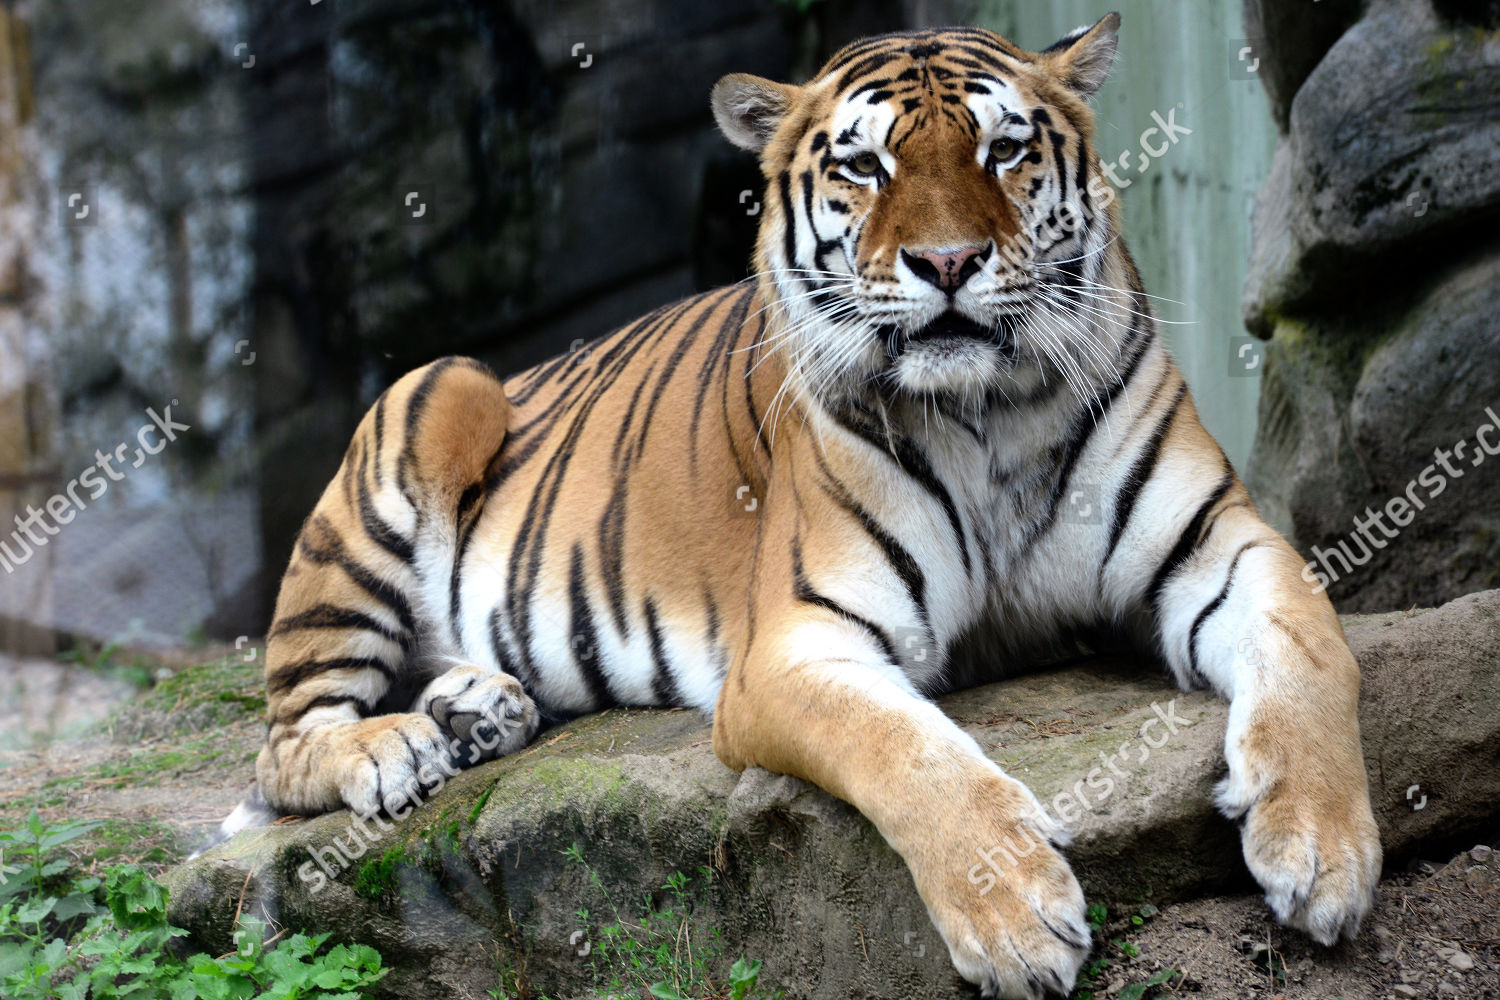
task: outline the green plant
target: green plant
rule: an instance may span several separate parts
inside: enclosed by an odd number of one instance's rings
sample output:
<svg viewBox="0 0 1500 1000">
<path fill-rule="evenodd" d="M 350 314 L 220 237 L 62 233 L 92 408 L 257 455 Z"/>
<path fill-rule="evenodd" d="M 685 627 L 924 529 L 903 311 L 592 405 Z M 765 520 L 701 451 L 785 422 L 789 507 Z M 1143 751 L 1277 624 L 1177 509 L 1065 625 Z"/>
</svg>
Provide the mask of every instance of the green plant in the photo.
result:
<svg viewBox="0 0 1500 1000">
<path fill-rule="evenodd" d="M 642 989 L 660 1000 L 779 1000 L 782 991 L 771 992 L 759 983 L 763 963 L 740 956 L 723 974 L 724 946 L 722 933 L 716 929 L 695 932 L 696 921 L 692 919 L 693 897 L 712 883 L 713 871 L 705 866 L 698 869 L 699 883 L 695 890 L 692 878 L 677 871 L 660 887 L 668 895 L 665 904 L 654 904 L 650 893 L 644 895 L 637 920 L 623 916 L 596 870 L 585 859 L 579 844 L 562 853 L 582 868 L 612 914 L 613 922 L 599 927 L 579 953 L 588 957 L 596 985 L 614 995 L 639 996 Z M 592 918 L 586 908 L 575 912 L 585 930 Z"/>
<path fill-rule="evenodd" d="M 104 643 L 96 643 L 85 639 L 57 655 L 59 660 L 71 663 L 88 671 L 122 679 L 140 688 L 149 688 L 156 683 L 158 664 L 139 653 L 126 654 L 126 642 L 133 638 L 135 631 L 134 627 L 128 636 Z"/>
<path fill-rule="evenodd" d="M 15 1000 L 247 1000 L 251 998 L 353 1000 L 366 996 L 365 989 L 385 975 L 379 954 L 369 947 L 338 945 L 321 954 L 329 935 L 292 935 L 271 950 L 263 941 L 263 927 L 247 920 L 236 933 L 237 951 L 217 959 L 200 953 L 182 961 L 168 947 L 171 940 L 188 934 L 167 921 L 168 891 L 137 864 L 106 868 L 103 878 L 73 876 L 67 859 L 56 857 L 57 849 L 99 827 L 98 823 L 75 821 L 48 826 L 33 810 L 22 830 L 0 832 L 0 995 Z"/>
<path fill-rule="evenodd" d="M 1136 913 L 1130 914 L 1116 924 L 1120 936 L 1108 938 L 1108 942 L 1129 962 L 1140 956 L 1140 947 L 1128 939 L 1128 935 L 1142 926 L 1160 911 L 1154 905 L 1144 904 Z M 1111 967 L 1110 959 L 1101 954 L 1085 962 L 1080 970 L 1072 1000 L 1095 1000 L 1095 991 L 1101 985 L 1099 981 L 1105 971 Z M 1124 1000 L 1143 1000 L 1171 977 L 1179 974 L 1177 970 L 1165 969 L 1154 973 L 1146 982 L 1124 986 L 1116 995 Z M 1096 936 L 1101 936 L 1110 923 L 1108 910 L 1101 904 L 1090 904 L 1086 912 L 1087 922 Z"/>
<path fill-rule="evenodd" d="M 1173 976 L 1179 975 L 1179 970 L 1169 968 L 1160 970 L 1150 976 L 1146 983 L 1128 985 L 1122 988 L 1117 995 L 1118 1000 L 1142 1000 Z"/>
</svg>

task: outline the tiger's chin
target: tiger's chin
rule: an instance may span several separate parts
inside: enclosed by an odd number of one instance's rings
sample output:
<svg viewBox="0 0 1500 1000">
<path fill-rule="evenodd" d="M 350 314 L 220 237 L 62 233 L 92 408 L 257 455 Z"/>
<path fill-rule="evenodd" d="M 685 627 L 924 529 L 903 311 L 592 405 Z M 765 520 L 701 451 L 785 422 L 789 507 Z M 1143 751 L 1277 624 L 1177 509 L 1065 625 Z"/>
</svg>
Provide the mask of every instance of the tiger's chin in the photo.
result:
<svg viewBox="0 0 1500 1000">
<path fill-rule="evenodd" d="M 894 345 L 894 354 L 889 361 L 889 378 L 897 389 L 910 394 L 924 396 L 948 394 L 966 396 L 981 394 L 1004 377 L 1013 365 L 1016 341 L 1010 322 L 1004 319 L 992 326 L 985 326 L 950 310 L 917 331 L 900 334 L 888 341 Z"/>
</svg>

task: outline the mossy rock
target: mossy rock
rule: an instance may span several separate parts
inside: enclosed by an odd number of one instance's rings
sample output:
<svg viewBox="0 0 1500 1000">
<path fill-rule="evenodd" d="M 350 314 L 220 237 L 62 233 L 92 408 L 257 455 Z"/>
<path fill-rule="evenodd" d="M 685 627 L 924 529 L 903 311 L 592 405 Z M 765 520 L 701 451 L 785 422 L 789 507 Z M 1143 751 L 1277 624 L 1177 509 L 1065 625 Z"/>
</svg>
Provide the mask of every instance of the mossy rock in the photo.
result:
<svg viewBox="0 0 1500 1000">
<path fill-rule="evenodd" d="M 248 832 L 168 874 L 174 920 L 211 954 L 229 950 L 236 914 L 256 914 L 297 929 L 324 930 L 377 947 L 394 971 L 385 986 L 391 995 L 480 996 L 498 984 L 497 964 L 522 969 L 533 995 L 581 996 L 594 989 L 593 969 L 580 947 L 612 906 L 631 912 L 676 873 L 713 872 L 713 884 L 694 904 L 695 927 L 719 931 L 734 951 L 765 960 L 763 978 L 797 997 L 970 997 L 973 991 L 957 978 L 902 862 L 854 808 L 801 781 L 755 769 L 736 775 L 714 758 L 708 725 L 694 712 L 617 709 L 554 728 L 521 753 L 463 772 L 403 822 L 363 823 L 345 811 Z M 1210 806 L 1211 787 L 1221 772 L 1226 706 L 1208 694 L 1175 692 L 1157 667 L 1101 660 L 955 693 L 940 704 L 983 748 L 1073 826 L 1070 858 L 1091 902 L 1158 905 L 1213 890 L 1250 888 L 1234 827 Z M 1491 590 L 1424 613 L 1345 618 L 1346 631 L 1365 672 L 1361 719 L 1376 815 L 1391 862 L 1432 838 L 1461 836 L 1494 820 L 1500 782 L 1500 592 Z M 1087 779 L 1128 740 L 1132 748 L 1110 793 Z M 1414 782 L 1428 795 L 1421 811 L 1405 796 Z M 1147 723 L 1166 714 L 1175 720 L 1172 733 Z M 1059 804 L 1065 792 L 1083 799 L 1071 808 Z"/>
</svg>

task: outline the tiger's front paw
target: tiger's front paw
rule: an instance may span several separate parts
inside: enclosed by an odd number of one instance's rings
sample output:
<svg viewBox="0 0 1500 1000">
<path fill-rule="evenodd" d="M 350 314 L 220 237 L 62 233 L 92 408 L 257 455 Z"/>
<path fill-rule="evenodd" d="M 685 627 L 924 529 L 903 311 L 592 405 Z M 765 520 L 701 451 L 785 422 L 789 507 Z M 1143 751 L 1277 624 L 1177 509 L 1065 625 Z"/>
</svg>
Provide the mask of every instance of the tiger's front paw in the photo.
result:
<svg viewBox="0 0 1500 1000">
<path fill-rule="evenodd" d="M 1267 903 L 1279 922 L 1302 931 L 1325 946 L 1356 935 L 1361 922 L 1373 902 L 1382 864 L 1382 849 L 1369 801 L 1360 759 L 1351 762 L 1358 772 L 1330 774 L 1329 759 L 1305 760 L 1302 767 L 1290 767 L 1252 799 L 1237 802 L 1234 772 L 1219 793 L 1225 812 L 1242 820 L 1242 848 L 1248 868 L 1265 891 Z"/>
<path fill-rule="evenodd" d="M 534 703 L 516 679 L 508 674 L 488 672 L 476 667 L 457 667 L 433 682 L 424 695 L 425 709 L 453 741 L 459 765 L 467 767 L 517 751 L 528 743 L 540 727 L 540 717 Z"/>
<path fill-rule="evenodd" d="M 450 770 L 448 739 L 431 717 L 419 714 L 393 714 L 364 720 L 343 735 L 339 788 L 344 804 L 363 817 L 383 812 L 395 818 L 402 818 L 425 797 L 426 792 L 443 781 L 445 771 Z"/>
<path fill-rule="evenodd" d="M 1051 844 L 1062 834 L 1023 789 L 1022 793 L 1030 806 L 1018 821 L 993 818 L 996 812 L 1008 812 L 991 803 L 985 811 L 960 818 L 955 825 L 963 834 L 934 840 L 932 848 L 909 860 L 919 890 L 961 976 L 979 985 L 983 996 L 1032 1000 L 1068 993 L 1089 950 L 1091 940 L 1082 890 L 1066 861 Z"/>
</svg>

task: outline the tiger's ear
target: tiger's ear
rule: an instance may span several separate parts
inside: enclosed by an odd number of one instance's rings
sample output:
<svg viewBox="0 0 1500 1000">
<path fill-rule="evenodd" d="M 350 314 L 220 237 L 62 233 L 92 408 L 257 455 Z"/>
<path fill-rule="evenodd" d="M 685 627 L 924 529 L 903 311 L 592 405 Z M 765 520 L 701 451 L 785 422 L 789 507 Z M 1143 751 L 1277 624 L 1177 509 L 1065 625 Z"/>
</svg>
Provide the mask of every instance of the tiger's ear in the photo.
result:
<svg viewBox="0 0 1500 1000">
<path fill-rule="evenodd" d="M 1111 12 L 1090 27 L 1080 27 L 1042 52 L 1044 66 L 1085 99 L 1094 94 L 1105 81 L 1113 62 L 1116 51 L 1121 18 L 1119 12 Z"/>
<path fill-rule="evenodd" d="M 758 154 L 770 140 L 777 127 L 793 105 L 799 88 L 748 74 L 737 73 L 723 76 L 712 89 L 711 104 L 719 129 L 732 144 Z"/>
</svg>

